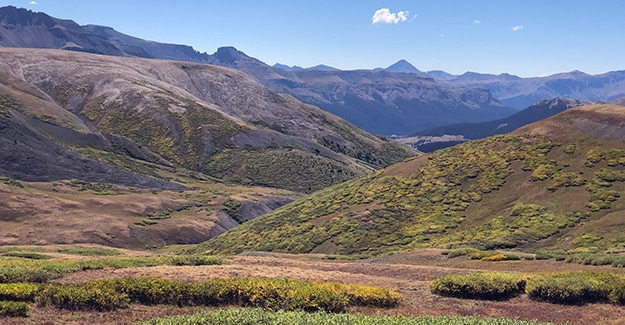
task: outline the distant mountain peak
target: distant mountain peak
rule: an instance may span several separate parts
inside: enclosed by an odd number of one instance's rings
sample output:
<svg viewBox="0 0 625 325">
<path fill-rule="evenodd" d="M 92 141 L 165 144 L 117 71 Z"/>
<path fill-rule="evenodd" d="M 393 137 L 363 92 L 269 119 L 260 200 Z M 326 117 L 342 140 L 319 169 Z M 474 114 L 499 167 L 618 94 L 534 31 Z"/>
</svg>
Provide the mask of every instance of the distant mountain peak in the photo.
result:
<svg viewBox="0 0 625 325">
<path fill-rule="evenodd" d="M 219 47 L 213 55 L 216 58 L 222 63 L 227 64 L 232 64 L 239 59 L 246 58 L 244 59 L 251 58 L 243 52 L 238 50 L 232 46 L 226 46 L 224 47 Z"/>
<path fill-rule="evenodd" d="M 303 68 L 299 66 L 296 65 L 292 66 L 293 67 L 283 64 L 279 63 L 275 63 L 277 64 L 273 65 L 273 68 L 289 71 L 296 71 L 303 70 Z"/>
<path fill-rule="evenodd" d="M 402 59 L 390 66 L 383 70 L 390 72 L 409 73 L 421 73 L 421 71 L 404 59 Z"/>
<path fill-rule="evenodd" d="M 308 70 L 313 70 L 330 71 L 338 71 L 339 69 L 326 65 L 325 65 L 322 64 L 311 67 L 305 69 Z"/>
</svg>

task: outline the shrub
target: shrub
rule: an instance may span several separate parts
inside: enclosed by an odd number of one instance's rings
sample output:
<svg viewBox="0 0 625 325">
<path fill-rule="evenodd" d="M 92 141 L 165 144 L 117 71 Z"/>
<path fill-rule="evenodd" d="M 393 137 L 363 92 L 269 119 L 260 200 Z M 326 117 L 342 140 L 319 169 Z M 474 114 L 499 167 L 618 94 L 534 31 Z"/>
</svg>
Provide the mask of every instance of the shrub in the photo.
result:
<svg viewBox="0 0 625 325">
<path fill-rule="evenodd" d="M 468 257 L 473 260 L 477 259 L 481 260 L 487 257 L 490 257 L 498 254 L 497 252 L 493 251 L 478 251 L 469 252 Z"/>
<path fill-rule="evenodd" d="M 509 254 L 500 253 L 493 255 L 484 257 L 480 260 L 485 261 L 494 261 L 513 260 L 520 260 L 520 256 L 513 254 Z"/>
<path fill-rule="evenodd" d="M 500 300 L 508 299 L 519 295 L 523 293 L 525 289 L 526 280 L 519 276 L 515 275 L 500 273 L 476 273 L 465 275 L 449 275 L 438 278 L 429 284 L 432 293 L 446 296 L 475 299 Z"/>
<path fill-rule="evenodd" d="M 612 303 L 616 304 L 625 305 L 625 282 L 622 282 L 618 283 L 613 283 L 610 287 L 610 292 L 608 296 L 609 301 Z"/>
<path fill-rule="evenodd" d="M 566 275 L 543 276 L 530 281 L 527 286 L 527 292 L 530 298 L 534 300 L 544 301 L 561 304 L 583 304 L 604 301 L 608 301 L 609 288 L 606 284 L 594 278 L 579 274 L 564 274 Z"/>
<path fill-rule="evenodd" d="M 5 256 L 16 257 L 20 258 L 31 259 L 37 260 L 50 259 L 50 256 L 32 252 L 8 252 L 1 255 Z"/>
<path fill-rule="evenodd" d="M 397 307 L 401 300 L 401 295 L 394 291 L 382 288 L 363 285 L 351 284 L 333 283 L 318 284 L 322 286 L 327 286 L 347 296 L 349 301 L 350 305 L 371 306 L 387 308 Z"/>
<path fill-rule="evenodd" d="M 165 304 L 182 306 L 191 304 L 188 298 L 185 299 L 184 293 L 189 291 L 186 284 L 168 280 L 148 278 L 123 278 L 125 279 L 108 280 L 92 282 L 94 285 L 106 287 L 108 286 L 112 287 L 117 291 L 127 295 L 130 301 L 147 305 Z"/>
<path fill-rule="evenodd" d="M 397 292 L 381 288 L 359 285 L 294 281 L 287 279 L 219 279 L 197 283 L 183 283 L 169 280 L 145 278 L 127 278 L 89 282 L 79 286 L 51 286 L 46 288 L 37 300 L 42 305 L 56 305 L 62 308 L 73 309 L 96 309 L 101 310 L 121 308 L 130 301 L 148 305 L 163 304 L 183 306 L 196 305 L 214 306 L 227 305 L 236 305 L 248 307 L 261 307 L 271 310 L 293 310 L 341 312 L 349 305 L 357 305 L 381 307 L 396 307 L 402 298 Z M 113 293 L 112 301 L 103 300 L 99 297 L 91 298 L 85 291 L 108 293 Z"/>
<path fill-rule="evenodd" d="M 180 256 L 174 256 L 170 257 L 170 264 L 176 266 L 191 266 L 212 265 L 222 265 L 230 263 L 222 258 L 210 256 L 200 255 L 182 255 Z"/>
<path fill-rule="evenodd" d="M 77 247 L 75 248 L 68 248 L 58 249 L 57 252 L 65 254 L 84 256 L 118 256 L 123 254 L 115 250 L 99 248 L 89 248 Z"/>
<path fill-rule="evenodd" d="M 448 258 L 452 258 L 460 256 L 464 256 L 478 251 L 477 249 L 473 248 L 456 248 L 458 249 L 454 249 L 447 251 L 445 251 L 444 254 L 447 255 Z"/>
<path fill-rule="evenodd" d="M 40 291 L 36 298 L 37 303 L 42 306 L 52 305 L 62 309 L 77 310 L 87 310 L 110 311 L 122 308 L 126 308 L 130 302 L 127 294 L 117 291 L 113 286 L 101 285 L 105 282 L 93 282 L 80 285 L 61 284 L 47 285 Z"/>
<path fill-rule="evenodd" d="M 28 313 L 30 308 L 26 302 L 8 301 L 0 301 L 0 317 L 28 317 Z"/>
<path fill-rule="evenodd" d="M 40 286 L 35 284 L 29 283 L 12 283 L 8 284 L 0 284 L 0 300 L 23 301 L 33 301 Z"/>
</svg>

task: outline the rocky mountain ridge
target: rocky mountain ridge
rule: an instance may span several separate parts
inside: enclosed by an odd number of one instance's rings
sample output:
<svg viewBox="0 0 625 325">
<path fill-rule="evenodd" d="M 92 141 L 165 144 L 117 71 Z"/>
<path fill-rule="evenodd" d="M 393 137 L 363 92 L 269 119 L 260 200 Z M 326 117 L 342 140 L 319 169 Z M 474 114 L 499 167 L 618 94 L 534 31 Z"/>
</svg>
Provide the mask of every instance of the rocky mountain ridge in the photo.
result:
<svg viewBox="0 0 625 325">
<path fill-rule="evenodd" d="M 81 27 L 72 22 L 53 18 L 46 15 L 12 7 L 5 7 L 0 13 L 4 25 L 0 25 L 1 45 L 7 47 L 28 47 L 64 49 L 110 55 L 127 56 L 207 63 L 234 68 L 251 75 L 273 91 L 289 94 L 308 104 L 316 105 L 344 118 L 369 132 L 382 135 L 408 134 L 421 129 L 457 122 L 480 121 L 504 117 L 514 112 L 502 105 L 484 89 L 458 89 L 439 84 L 423 75 L 415 79 L 410 72 L 417 70 L 406 61 L 402 61 L 383 72 L 370 70 L 344 71 L 321 65 L 308 69 L 288 71 L 270 66 L 231 47 L 220 48 L 212 55 L 195 51 L 192 47 L 146 41 L 120 33 L 108 27 L 89 25 Z"/>
</svg>

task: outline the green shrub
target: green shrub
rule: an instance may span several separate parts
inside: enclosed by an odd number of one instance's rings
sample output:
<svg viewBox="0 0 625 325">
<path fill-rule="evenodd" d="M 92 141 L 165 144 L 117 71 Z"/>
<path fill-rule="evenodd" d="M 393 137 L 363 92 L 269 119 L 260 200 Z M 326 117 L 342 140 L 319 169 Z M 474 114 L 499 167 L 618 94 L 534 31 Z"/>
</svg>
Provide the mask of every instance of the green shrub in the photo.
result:
<svg viewBox="0 0 625 325">
<path fill-rule="evenodd" d="M 464 256 L 478 251 L 477 249 L 473 248 L 456 248 L 458 249 L 453 249 L 443 252 L 444 255 L 447 255 L 448 258 L 452 258 L 460 256 Z"/>
<path fill-rule="evenodd" d="M 0 284 L 0 300 L 23 301 L 33 301 L 40 287 L 39 285 L 30 283 L 11 283 L 7 284 Z"/>
<path fill-rule="evenodd" d="M 578 274 L 564 274 L 566 275 L 543 276 L 530 281 L 527 285 L 527 292 L 530 298 L 534 300 L 544 301 L 561 304 L 577 304 L 577 305 L 596 302 L 607 301 L 610 291 L 608 285 L 596 279 L 589 276 Z"/>
<path fill-rule="evenodd" d="M 41 254 L 32 252 L 7 252 L 0 255 L 5 256 L 22 258 L 31 259 L 37 260 L 50 259 L 50 257 L 46 255 Z"/>
<path fill-rule="evenodd" d="M 621 305 L 625 305 L 625 282 L 621 282 L 617 283 L 614 283 L 610 285 L 610 292 L 608 296 L 609 301 L 612 303 Z"/>
<path fill-rule="evenodd" d="M 538 260 L 547 260 L 553 257 L 552 256 L 552 255 L 546 252 L 540 252 L 540 251 L 535 254 L 535 259 Z"/>
<path fill-rule="evenodd" d="M 485 258 L 493 256 L 498 254 L 498 252 L 494 251 L 485 251 L 477 250 L 479 251 L 474 251 L 469 253 L 468 256 L 470 259 L 474 260 L 478 259 L 481 260 Z"/>
<path fill-rule="evenodd" d="M 30 307 L 27 302 L 9 301 L 0 301 L 0 317 L 28 317 L 28 314 Z"/>
<path fill-rule="evenodd" d="M 104 282 L 93 282 L 80 285 L 62 284 L 46 285 L 38 294 L 35 300 L 39 305 L 44 306 L 52 305 L 62 309 L 75 310 L 87 310 L 110 311 L 128 307 L 130 300 L 127 294 L 118 291 L 112 286 L 108 285 Z"/>
<path fill-rule="evenodd" d="M 123 254 L 118 251 L 109 249 L 97 248 L 85 248 L 77 247 L 75 248 L 68 248 L 58 249 L 57 252 L 60 253 L 73 255 L 86 256 L 118 256 Z"/>
<path fill-rule="evenodd" d="M 170 257 L 170 264 L 176 266 L 190 266 L 213 265 L 220 265 L 229 264 L 229 262 L 222 258 L 210 256 L 200 255 L 181 255 L 179 256 L 174 256 Z"/>
<path fill-rule="evenodd" d="M 148 278 L 123 278 L 125 279 L 107 280 L 93 282 L 95 286 L 112 287 L 117 291 L 127 295 L 131 302 L 147 305 L 165 304 L 182 306 L 191 304 L 190 299 L 183 294 L 189 291 L 187 284 L 169 280 Z"/>
<path fill-rule="evenodd" d="M 495 300 L 505 300 L 519 295 L 523 293 L 525 289 L 526 280 L 519 276 L 515 275 L 500 273 L 475 273 L 464 275 L 449 275 L 438 278 L 429 284 L 432 293 L 440 295 L 462 298 Z"/>
<path fill-rule="evenodd" d="M 484 257 L 480 260 L 485 261 L 495 261 L 514 260 L 520 260 L 520 258 L 518 255 L 512 254 L 497 253 L 497 254 L 489 256 Z"/>
<path fill-rule="evenodd" d="M 202 305 L 209 306 L 234 305 L 249 307 L 261 307 L 271 310 L 295 310 L 340 312 L 350 305 L 374 306 L 383 308 L 398 306 L 402 295 L 390 290 L 362 285 L 295 281 L 287 279 L 217 279 L 206 282 L 188 283 L 160 279 L 142 278 L 125 278 L 120 279 L 89 282 L 79 286 L 59 285 L 46 287 L 36 299 L 41 304 L 58 306 L 69 309 L 97 309 L 101 310 L 121 308 L 129 302 L 151 305 L 162 304 L 184 306 Z M 90 297 L 87 292 L 114 293 L 111 301 L 103 300 L 99 297 Z"/>
<path fill-rule="evenodd" d="M 52 279 L 57 278 L 61 275 L 57 270 L 51 269 L 35 268 L 31 267 L 25 268 L 17 268 L 4 266 L 0 266 L 0 283 L 13 283 L 22 282 L 43 283 L 47 282 Z"/>
</svg>

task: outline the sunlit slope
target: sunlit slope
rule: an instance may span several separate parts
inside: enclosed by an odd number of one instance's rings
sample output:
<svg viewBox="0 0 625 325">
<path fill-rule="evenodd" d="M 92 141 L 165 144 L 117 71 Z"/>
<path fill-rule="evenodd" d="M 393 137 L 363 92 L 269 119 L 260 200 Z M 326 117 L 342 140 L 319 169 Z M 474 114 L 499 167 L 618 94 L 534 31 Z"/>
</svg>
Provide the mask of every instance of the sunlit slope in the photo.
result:
<svg viewBox="0 0 625 325">
<path fill-rule="evenodd" d="M 275 187 L 302 192 L 309 192 L 364 175 L 374 170 L 403 160 L 416 153 L 409 148 L 364 132 L 345 121 L 316 107 L 304 104 L 289 96 L 274 93 L 244 73 L 231 69 L 203 64 L 108 56 L 55 50 L 0 48 L 0 95 L 14 103 L 11 110 L 26 116 L 37 131 L 69 147 L 112 147 L 123 154 L 131 146 L 142 151 L 142 156 L 150 156 L 150 161 L 179 166 L 234 183 Z M 15 143 L 8 141 L 4 151 L 10 151 Z M 15 175 L 6 170 L 7 176 Z M 7 113 L 6 118 L 16 115 Z"/>
<path fill-rule="evenodd" d="M 468 246 L 483 248 L 519 247 L 526 248 L 550 247 L 567 248 L 594 246 L 604 248 L 621 246 L 625 239 L 625 205 L 620 197 L 625 189 L 625 108 L 617 106 L 585 106 L 567 111 L 546 120 L 529 125 L 511 134 L 500 135 L 466 143 L 394 165 L 375 174 L 326 189 L 245 224 L 199 246 L 198 250 L 213 253 L 236 253 L 253 250 L 299 253 L 377 254 L 427 247 L 445 247 Z"/>
</svg>

